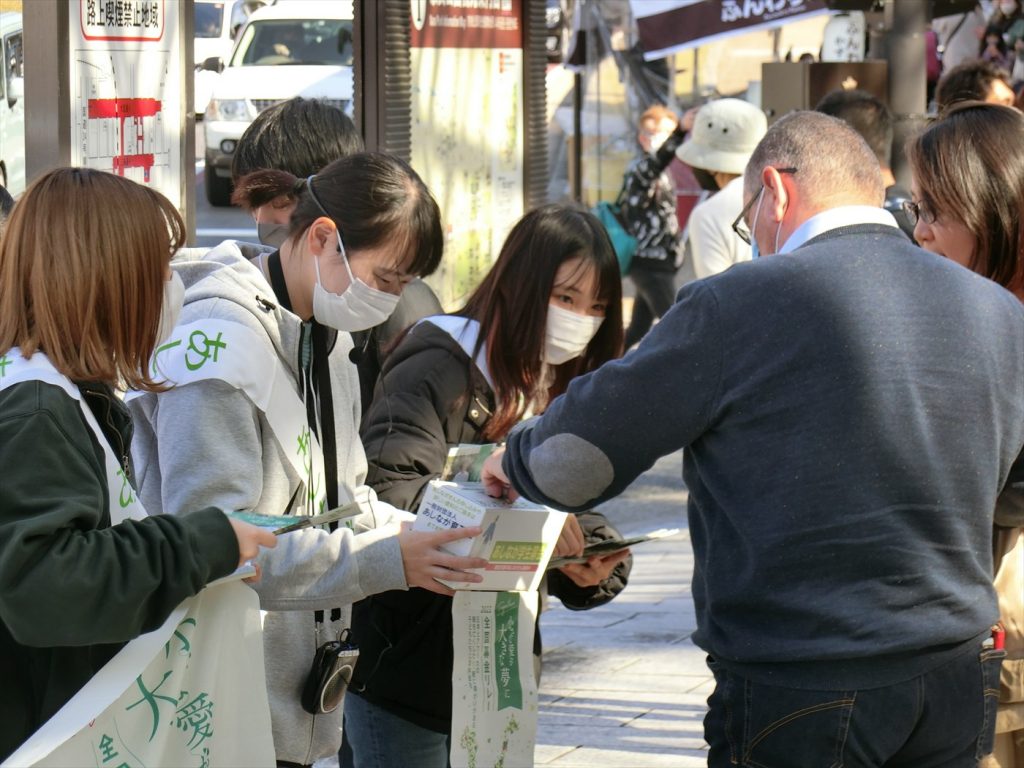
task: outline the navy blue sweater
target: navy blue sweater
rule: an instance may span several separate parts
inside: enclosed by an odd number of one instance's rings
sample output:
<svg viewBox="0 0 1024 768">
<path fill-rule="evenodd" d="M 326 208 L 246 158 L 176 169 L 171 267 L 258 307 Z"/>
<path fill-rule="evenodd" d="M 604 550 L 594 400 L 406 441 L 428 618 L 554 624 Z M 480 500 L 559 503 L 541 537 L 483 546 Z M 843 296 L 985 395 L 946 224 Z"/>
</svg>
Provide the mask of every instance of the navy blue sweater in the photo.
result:
<svg viewBox="0 0 1024 768">
<path fill-rule="evenodd" d="M 998 617 L 991 581 L 990 531 L 997 492 L 1024 463 L 1024 309 L 1011 294 L 967 270 L 915 247 L 895 228 L 863 224 L 827 232 L 790 254 L 769 256 L 684 287 L 676 304 L 633 353 L 580 379 L 540 417 L 510 435 L 503 466 L 515 488 L 532 500 L 568 509 L 584 509 L 617 495 L 659 458 L 683 447 L 690 531 L 696 560 L 693 588 L 698 624 L 694 641 L 728 667 L 750 678 L 824 689 L 869 688 L 908 679 L 962 651 Z"/>
</svg>

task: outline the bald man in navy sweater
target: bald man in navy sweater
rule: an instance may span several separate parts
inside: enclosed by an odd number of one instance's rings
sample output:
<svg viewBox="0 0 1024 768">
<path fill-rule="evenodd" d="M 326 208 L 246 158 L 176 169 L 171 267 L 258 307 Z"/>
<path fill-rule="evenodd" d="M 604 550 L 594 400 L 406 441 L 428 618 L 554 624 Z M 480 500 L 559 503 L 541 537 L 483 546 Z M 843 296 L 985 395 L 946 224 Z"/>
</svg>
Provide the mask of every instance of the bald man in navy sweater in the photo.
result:
<svg viewBox="0 0 1024 768">
<path fill-rule="evenodd" d="M 683 288 L 674 306 L 634 352 L 574 381 L 567 393 L 509 437 L 506 452 L 492 455 L 483 477 L 495 494 L 508 490 L 566 510 L 585 510 L 620 493 L 660 457 L 683 448 L 690 532 L 696 561 L 692 587 L 698 622 L 694 642 L 705 650 L 717 683 L 704 724 L 711 766 L 973 766 L 991 745 L 1001 657 L 989 635 L 999 616 L 992 584 L 991 528 L 996 496 L 1005 485 L 1024 478 L 1024 308 L 1011 294 L 968 270 L 913 246 L 882 207 L 884 188 L 877 161 L 859 135 L 837 119 L 802 111 L 782 118 L 771 127 L 745 170 L 745 208 L 735 226 L 764 256 Z"/>
</svg>

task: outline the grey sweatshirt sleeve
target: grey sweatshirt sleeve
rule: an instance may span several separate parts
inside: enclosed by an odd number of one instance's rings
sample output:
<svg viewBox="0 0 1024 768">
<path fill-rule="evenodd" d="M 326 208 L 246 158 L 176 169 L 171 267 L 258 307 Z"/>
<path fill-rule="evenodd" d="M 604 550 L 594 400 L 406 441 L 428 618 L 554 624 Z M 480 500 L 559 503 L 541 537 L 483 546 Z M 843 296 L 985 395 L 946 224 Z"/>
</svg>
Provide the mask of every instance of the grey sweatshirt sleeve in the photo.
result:
<svg viewBox="0 0 1024 768">
<path fill-rule="evenodd" d="M 713 415 L 720 387 L 722 356 L 717 304 L 713 292 L 701 281 L 683 287 L 675 304 L 633 352 L 573 381 L 565 394 L 553 401 L 544 415 L 524 423 L 510 434 L 502 466 L 514 488 L 526 498 L 570 511 L 582 511 L 618 495 L 638 476 L 651 467 L 656 460 L 690 443 L 705 430 Z"/>
<path fill-rule="evenodd" d="M 160 395 L 149 416 L 155 427 L 156 448 L 136 454 L 149 462 L 158 461 L 159 473 L 148 472 L 143 500 L 156 499 L 164 512 L 178 515 L 197 508 L 215 506 L 228 510 L 251 510 L 266 514 L 282 514 L 299 480 L 290 476 L 286 461 L 268 427 L 245 394 L 224 383 L 210 379 L 177 387 Z M 264 610 L 325 609 L 342 606 L 376 592 L 407 588 L 396 523 L 403 517 L 396 509 L 375 499 L 371 490 L 362 485 L 353 492 L 364 508 L 361 525 L 367 532 L 357 534 L 343 526 L 332 532 L 312 528 L 281 535 L 275 549 L 262 551 L 257 561 L 264 573 L 256 587 Z M 373 518 L 374 530 L 364 520 Z"/>
</svg>

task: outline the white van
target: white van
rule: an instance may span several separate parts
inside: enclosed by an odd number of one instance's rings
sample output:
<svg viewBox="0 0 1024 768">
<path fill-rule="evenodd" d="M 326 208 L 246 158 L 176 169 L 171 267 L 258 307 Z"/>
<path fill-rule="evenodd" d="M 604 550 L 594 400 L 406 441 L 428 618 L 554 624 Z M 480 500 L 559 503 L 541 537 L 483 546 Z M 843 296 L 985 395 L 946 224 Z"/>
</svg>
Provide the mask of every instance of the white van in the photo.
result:
<svg viewBox="0 0 1024 768">
<path fill-rule="evenodd" d="M 195 94 L 194 105 L 197 116 L 203 116 L 212 94 L 217 72 L 202 68 L 203 62 L 212 57 L 228 60 L 236 34 L 252 11 L 272 1 L 270 0 L 194 0 L 194 59 L 195 67 L 194 82 Z"/>
<path fill-rule="evenodd" d="M 318 0 L 289 0 L 254 11 L 241 29 L 227 65 L 219 75 L 204 118 L 205 158 L 204 185 L 208 201 L 215 206 L 229 205 L 231 189 L 230 169 L 235 147 L 242 134 L 258 113 L 273 105 L 296 96 L 322 100 L 337 107 L 351 117 L 353 106 L 352 2 L 322 2 Z M 207 61 L 203 66 L 219 68 L 217 62 Z"/>
<path fill-rule="evenodd" d="M 25 145 L 24 64 L 22 17 L 21 13 L 5 12 L 0 14 L 0 56 L 2 60 L 0 71 L 0 182 L 13 195 L 18 195 L 24 190 L 26 182 Z"/>
</svg>

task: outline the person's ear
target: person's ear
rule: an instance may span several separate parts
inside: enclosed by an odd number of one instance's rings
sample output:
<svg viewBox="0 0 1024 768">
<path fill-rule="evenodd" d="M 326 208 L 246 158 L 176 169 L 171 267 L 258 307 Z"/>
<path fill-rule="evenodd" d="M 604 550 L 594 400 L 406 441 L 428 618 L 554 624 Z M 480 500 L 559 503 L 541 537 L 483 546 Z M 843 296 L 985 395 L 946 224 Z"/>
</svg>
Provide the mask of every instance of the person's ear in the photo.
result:
<svg viewBox="0 0 1024 768">
<path fill-rule="evenodd" d="M 767 198 L 764 209 L 771 219 L 779 223 L 783 220 L 790 204 L 790 191 L 784 182 L 784 176 L 771 166 L 766 166 L 762 172 L 762 180 Z"/>
<path fill-rule="evenodd" d="M 312 223 L 306 234 L 306 242 L 310 251 L 317 256 L 328 252 L 337 250 L 336 226 L 333 221 L 325 216 L 321 216 Z"/>
</svg>

